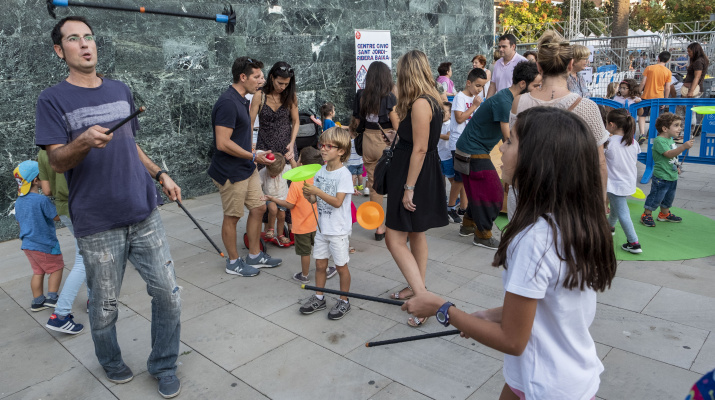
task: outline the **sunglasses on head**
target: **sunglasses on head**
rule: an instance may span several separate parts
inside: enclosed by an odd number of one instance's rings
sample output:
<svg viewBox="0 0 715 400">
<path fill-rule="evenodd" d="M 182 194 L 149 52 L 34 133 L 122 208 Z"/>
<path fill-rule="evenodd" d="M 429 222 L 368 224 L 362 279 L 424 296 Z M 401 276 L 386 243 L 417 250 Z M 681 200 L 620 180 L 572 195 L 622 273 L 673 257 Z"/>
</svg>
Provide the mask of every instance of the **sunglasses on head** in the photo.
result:
<svg viewBox="0 0 715 400">
<path fill-rule="evenodd" d="M 294 71 L 292 67 L 281 66 L 277 68 L 285 72 L 287 72 L 292 74 Z"/>
</svg>

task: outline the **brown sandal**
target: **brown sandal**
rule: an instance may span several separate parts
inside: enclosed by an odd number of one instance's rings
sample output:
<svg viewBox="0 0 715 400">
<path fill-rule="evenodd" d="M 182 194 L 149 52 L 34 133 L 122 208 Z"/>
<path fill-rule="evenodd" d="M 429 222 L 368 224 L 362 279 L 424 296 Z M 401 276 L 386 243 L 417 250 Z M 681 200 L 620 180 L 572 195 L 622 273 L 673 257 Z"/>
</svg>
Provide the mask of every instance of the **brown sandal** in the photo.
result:
<svg viewBox="0 0 715 400">
<path fill-rule="evenodd" d="M 287 246 L 289 243 L 290 245 L 290 239 L 284 235 L 280 235 L 277 239 L 279 244 L 285 246 Z"/>
<path fill-rule="evenodd" d="M 269 240 L 275 238 L 275 229 L 271 228 L 270 228 L 266 230 L 265 235 L 265 239 Z"/>
<path fill-rule="evenodd" d="M 413 297 L 414 296 L 414 292 L 410 286 L 407 286 L 398 292 L 390 294 L 389 298 L 396 300 L 407 300 Z M 400 294 L 406 290 L 408 290 L 412 291 L 412 294 L 404 296 L 404 297 Z"/>
</svg>

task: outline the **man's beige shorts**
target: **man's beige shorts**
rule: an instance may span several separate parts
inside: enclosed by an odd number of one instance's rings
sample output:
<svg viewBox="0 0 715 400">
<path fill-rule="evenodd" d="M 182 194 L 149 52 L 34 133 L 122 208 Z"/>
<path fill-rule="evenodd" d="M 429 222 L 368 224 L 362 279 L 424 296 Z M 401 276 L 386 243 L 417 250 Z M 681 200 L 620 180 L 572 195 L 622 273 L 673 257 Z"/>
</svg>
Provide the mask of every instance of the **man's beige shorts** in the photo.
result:
<svg viewBox="0 0 715 400">
<path fill-rule="evenodd" d="M 263 195 L 259 176 L 257 170 L 254 170 L 253 174 L 247 179 L 233 183 L 227 180 L 224 185 L 219 184 L 217 181 L 213 180 L 214 184 L 218 187 L 222 203 L 224 215 L 240 218 L 244 216 L 244 206 L 250 210 L 254 208 L 259 207 L 266 203 L 260 199 Z"/>
</svg>

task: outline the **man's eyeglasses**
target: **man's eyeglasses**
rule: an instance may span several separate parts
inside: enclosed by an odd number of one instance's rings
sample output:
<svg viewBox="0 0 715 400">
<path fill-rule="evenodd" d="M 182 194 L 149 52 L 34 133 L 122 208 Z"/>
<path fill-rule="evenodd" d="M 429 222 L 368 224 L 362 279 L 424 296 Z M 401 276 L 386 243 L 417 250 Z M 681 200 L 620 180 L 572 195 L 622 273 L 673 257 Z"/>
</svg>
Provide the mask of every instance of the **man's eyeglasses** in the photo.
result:
<svg viewBox="0 0 715 400">
<path fill-rule="evenodd" d="M 318 146 L 319 149 L 326 149 L 329 151 L 333 149 L 337 149 L 339 147 L 331 144 L 329 144 L 319 143 Z"/>
<path fill-rule="evenodd" d="M 80 40 L 83 39 L 88 42 L 93 42 L 96 38 L 92 35 L 86 35 L 82 37 L 75 35 L 71 35 L 73 36 L 68 36 L 65 40 L 70 43 L 80 43 Z"/>
</svg>

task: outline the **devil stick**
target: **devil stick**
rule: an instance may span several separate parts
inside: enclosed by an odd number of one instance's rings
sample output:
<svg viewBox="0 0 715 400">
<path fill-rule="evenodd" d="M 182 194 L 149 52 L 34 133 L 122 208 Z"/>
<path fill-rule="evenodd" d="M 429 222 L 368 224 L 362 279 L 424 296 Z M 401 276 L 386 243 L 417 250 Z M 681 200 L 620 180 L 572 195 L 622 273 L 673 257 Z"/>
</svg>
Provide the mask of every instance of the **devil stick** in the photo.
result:
<svg viewBox="0 0 715 400">
<path fill-rule="evenodd" d="M 306 285 L 301 285 L 301 289 L 312 290 L 332 294 L 340 295 L 355 298 L 376 302 L 400 306 L 404 303 L 401 301 L 386 299 L 377 297 L 342 291 L 329 289 Z"/>
<path fill-rule="evenodd" d="M 105 132 L 106 135 L 109 135 L 118 129 L 125 124 L 133 119 L 146 110 L 146 107 L 142 106 L 133 113 Z"/>
<path fill-rule="evenodd" d="M 392 344 L 402 343 L 406 342 L 419 340 L 438 337 L 455 335 L 460 333 L 460 331 L 455 329 L 456 330 L 451 330 L 442 332 L 425 334 L 399 338 L 381 341 L 372 342 L 368 342 L 364 345 L 367 347 L 374 347 Z"/>
<path fill-rule="evenodd" d="M 234 32 L 236 21 L 236 15 L 231 5 L 227 5 L 221 14 L 211 15 L 202 15 L 185 13 L 151 9 L 141 6 L 130 7 L 113 5 L 106 5 L 65 0 L 47 0 L 47 6 L 49 14 L 52 18 L 56 18 L 55 11 L 56 7 L 66 7 L 70 6 L 91 8 L 107 10 L 135 12 L 143 13 L 199 19 L 210 20 L 226 24 L 226 33 L 230 34 Z"/>
<path fill-rule="evenodd" d="M 189 212 L 183 205 L 180 201 L 176 201 L 179 206 L 187 215 L 194 223 L 216 250 L 222 258 L 223 256 L 224 258 L 224 253 L 222 252 L 208 235 L 194 218 Z"/>
</svg>

